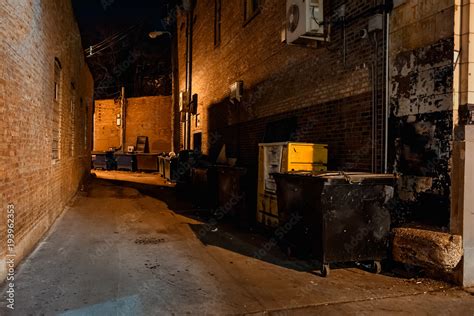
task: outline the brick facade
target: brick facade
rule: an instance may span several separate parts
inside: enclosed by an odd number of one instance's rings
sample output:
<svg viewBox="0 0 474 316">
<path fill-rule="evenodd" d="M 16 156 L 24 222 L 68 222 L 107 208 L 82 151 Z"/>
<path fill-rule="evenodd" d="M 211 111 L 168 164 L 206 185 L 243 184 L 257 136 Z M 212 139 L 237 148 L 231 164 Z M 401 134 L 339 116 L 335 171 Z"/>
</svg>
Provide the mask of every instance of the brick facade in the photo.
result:
<svg viewBox="0 0 474 316">
<path fill-rule="evenodd" d="M 0 203 L 1 207 L 0 232 L 0 281 L 5 278 L 6 215 L 7 203 L 13 203 L 16 211 L 15 226 L 15 247 L 17 264 L 32 249 L 49 228 L 75 194 L 89 168 L 92 118 L 93 79 L 84 60 L 79 32 L 70 1 L 54 0 L 37 1 L 13 0 L 0 3 L 0 129 L 1 133 L 0 150 Z M 60 66 L 57 98 L 55 101 L 55 58 Z M 53 159 L 53 137 L 58 136 L 57 151 L 58 159 Z"/>
<path fill-rule="evenodd" d="M 258 14 L 249 23 L 244 23 L 244 1 L 236 0 L 222 1 L 221 41 L 217 47 L 214 42 L 214 1 L 197 1 L 194 13 L 192 92 L 199 95 L 198 109 L 201 126 L 196 126 L 195 117 L 192 122 L 192 133 L 202 133 L 202 148 L 204 153 L 215 159 L 222 145 L 226 144 L 228 155 L 238 157 L 238 163 L 250 169 L 249 195 L 255 197 L 258 144 L 269 140 L 282 140 L 289 137 L 270 135 L 288 133 L 292 140 L 329 144 L 329 168 L 333 170 L 381 171 L 383 146 L 381 132 L 383 101 L 383 32 L 377 32 L 366 38 L 361 37 L 361 30 L 368 28 L 368 17 L 376 12 L 371 1 L 330 1 L 325 10 L 329 14 L 346 2 L 346 25 L 345 44 L 341 25 L 334 26 L 329 43 L 319 43 L 318 48 L 289 45 L 281 41 L 286 16 L 286 1 L 265 0 Z M 177 22 L 178 42 L 179 90 L 185 90 L 186 67 L 185 60 L 186 36 L 186 16 L 182 11 Z M 229 100 L 229 85 L 241 79 L 244 84 L 243 100 L 233 105 Z M 376 123 L 372 124 L 372 109 L 375 97 L 375 111 Z"/>
<path fill-rule="evenodd" d="M 265 0 L 258 16 L 243 26 L 243 1 L 238 0 L 226 1 L 222 7 L 222 33 L 220 46 L 214 46 L 214 1 L 198 1 L 196 9 L 193 42 L 193 92 L 199 95 L 199 113 L 201 126 L 197 127 L 193 120 L 193 133 L 202 131 L 204 152 L 212 154 L 218 151 L 221 144 L 226 143 L 231 154 L 244 153 L 240 158 L 241 165 L 255 165 L 258 143 L 264 140 L 262 133 L 258 137 L 248 130 L 264 130 L 267 123 L 280 117 L 295 117 L 297 122 L 298 141 L 329 143 L 331 169 L 372 170 L 372 146 L 364 146 L 370 140 L 372 96 L 371 63 L 374 59 L 380 60 L 381 49 L 376 59 L 374 44 L 369 40 L 360 38 L 359 34 L 362 29 L 367 27 L 367 17 L 348 22 L 346 38 L 346 61 L 344 65 L 341 48 L 342 36 L 340 30 L 334 30 L 331 41 L 319 48 L 311 48 L 289 45 L 281 42 L 281 32 L 286 15 L 286 5 L 285 1 Z M 178 22 L 180 82 L 180 91 L 185 89 L 185 29 L 183 16 Z M 230 85 L 237 80 L 243 80 L 245 89 L 243 101 L 237 105 L 231 104 L 228 99 Z M 353 1 L 347 8 L 347 15 L 351 16 L 370 9 L 372 4 L 365 1 Z M 209 145 L 209 134 L 215 132 L 222 134 L 218 141 Z M 327 8 L 328 12 L 341 5 L 344 1 L 335 1 Z M 234 136 L 238 129 L 243 142 L 237 146 Z M 382 165 L 379 155 L 373 165 Z M 383 100 L 379 96 L 377 104 L 380 109 Z M 379 95 L 382 81 L 375 89 Z M 332 125 L 331 132 L 322 126 Z M 318 120 L 308 122 L 308 117 L 314 117 Z M 369 151 L 361 151 L 360 147 L 369 147 Z M 315 125 L 312 129 L 307 128 L 308 124 Z"/>
<path fill-rule="evenodd" d="M 172 135 L 171 124 L 171 96 L 152 96 L 148 97 L 130 98 L 126 99 L 125 134 L 125 148 L 136 145 L 137 136 L 148 136 L 150 152 L 171 152 L 171 146 Z M 120 148 L 120 126 L 118 126 L 116 120 L 118 115 L 120 115 L 120 101 L 111 99 L 113 100 L 96 100 L 95 104 L 94 121 L 94 150 L 101 151 L 107 150 L 111 147 Z"/>
<path fill-rule="evenodd" d="M 258 143 L 270 139 L 275 130 L 290 128 L 292 140 L 329 144 L 329 168 L 335 170 L 383 172 L 385 151 L 384 134 L 386 95 L 385 49 L 387 45 L 382 30 L 366 33 L 371 17 L 382 12 L 381 6 L 385 1 L 325 1 L 325 16 L 333 16 L 335 10 L 345 3 L 345 28 L 340 22 L 332 25 L 330 43 L 319 43 L 317 48 L 288 45 L 280 40 L 286 17 L 286 1 L 264 0 L 260 11 L 249 23 L 244 21 L 244 1 L 238 0 L 222 1 L 220 44 L 216 46 L 214 39 L 215 0 L 198 1 L 194 10 L 192 92 L 199 95 L 198 111 L 201 124 L 198 128 L 194 120 L 192 133 L 202 132 L 203 151 L 214 159 L 225 142 L 229 155 L 239 157 L 239 164 L 249 167 L 254 178 L 257 163 Z M 448 162 L 451 157 L 453 28 L 454 6 L 451 1 L 429 1 L 408 0 L 396 1 L 391 17 L 389 85 L 390 92 L 389 114 L 388 171 L 395 171 L 403 175 L 397 189 L 400 198 L 394 208 L 401 222 L 422 218 L 434 219 L 436 225 L 447 226 L 450 187 Z M 185 90 L 186 68 L 185 59 L 186 37 L 186 15 L 182 11 L 177 22 L 178 38 L 179 90 Z M 242 102 L 233 105 L 229 100 L 229 85 L 238 80 L 244 81 L 244 93 Z M 432 208 L 436 209 L 435 214 L 425 213 Z M 413 151 L 417 146 L 421 146 L 421 153 Z M 418 163 L 409 160 L 415 156 Z M 422 144 L 412 143 L 420 139 Z"/>
</svg>

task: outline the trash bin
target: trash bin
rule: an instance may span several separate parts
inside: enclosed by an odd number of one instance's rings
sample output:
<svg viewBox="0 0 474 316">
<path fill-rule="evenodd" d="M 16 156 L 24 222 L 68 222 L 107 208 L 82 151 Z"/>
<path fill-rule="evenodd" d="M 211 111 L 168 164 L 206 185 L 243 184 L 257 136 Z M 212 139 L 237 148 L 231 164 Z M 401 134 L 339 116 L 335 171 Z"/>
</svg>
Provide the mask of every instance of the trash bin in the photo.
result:
<svg viewBox="0 0 474 316">
<path fill-rule="evenodd" d="M 224 214 L 232 217 L 236 220 L 238 224 L 241 224 L 249 222 L 248 213 L 246 210 L 246 197 L 242 187 L 243 179 L 247 172 L 247 168 L 224 166 L 216 166 L 217 173 L 218 193 L 218 200 L 219 210 L 223 212 Z"/>
<path fill-rule="evenodd" d="M 113 170 L 116 168 L 115 161 L 113 154 L 113 152 L 98 151 L 94 151 L 91 153 L 92 163 L 92 168 L 94 169 Z"/>
<path fill-rule="evenodd" d="M 280 142 L 276 143 L 267 143 L 259 144 L 258 184 L 256 211 L 257 209 L 256 218 L 257 222 L 269 227 L 278 227 L 278 211 L 276 191 L 276 184 L 270 174 L 278 172 L 278 173 L 291 171 L 326 171 L 328 158 L 328 145 L 324 144 L 301 143 L 291 142 Z"/>
<path fill-rule="evenodd" d="M 196 163 L 196 154 L 192 151 L 185 150 L 180 152 L 174 157 L 164 157 L 164 176 L 168 181 L 173 182 L 180 184 L 189 184 L 190 182 L 191 169 Z"/>
<path fill-rule="evenodd" d="M 339 262 L 373 261 L 375 272 L 380 272 L 380 261 L 387 258 L 389 245 L 390 215 L 384 204 L 393 196 L 394 175 L 361 173 L 332 173 L 290 172 L 272 174 L 276 180 L 279 212 L 280 229 L 284 233 L 283 244 L 291 252 L 299 256 L 309 257 L 318 260 L 322 265 L 322 274 L 326 277 L 329 273 L 329 264 Z"/>
<path fill-rule="evenodd" d="M 93 169 L 100 169 L 107 170 L 107 153 L 105 152 L 98 152 L 96 151 L 91 153 L 92 165 Z"/>
<path fill-rule="evenodd" d="M 150 153 L 138 153 L 136 154 L 137 162 L 137 169 L 141 171 L 153 171 L 155 172 L 159 170 L 158 161 L 158 154 Z"/>
<path fill-rule="evenodd" d="M 158 157 L 159 171 L 159 172 L 162 177 L 166 176 L 164 175 L 165 165 L 165 160 L 166 156 L 162 155 Z"/>
<path fill-rule="evenodd" d="M 175 182 L 176 180 L 176 168 L 178 159 L 175 157 L 166 157 L 165 156 L 164 161 L 163 175 L 165 179 L 171 182 Z"/>
<path fill-rule="evenodd" d="M 205 166 L 193 167 L 191 170 L 191 182 L 192 196 L 193 204 L 200 207 L 214 209 L 218 208 L 218 191 L 217 174 L 217 170 L 215 166 L 209 165 L 211 166 Z"/>
<path fill-rule="evenodd" d="M 133 171 L 135 170 L 136 156 L 135 154 L 117 153 L 114 154 L 118 170 L 124 170 Z"/>
</svg>

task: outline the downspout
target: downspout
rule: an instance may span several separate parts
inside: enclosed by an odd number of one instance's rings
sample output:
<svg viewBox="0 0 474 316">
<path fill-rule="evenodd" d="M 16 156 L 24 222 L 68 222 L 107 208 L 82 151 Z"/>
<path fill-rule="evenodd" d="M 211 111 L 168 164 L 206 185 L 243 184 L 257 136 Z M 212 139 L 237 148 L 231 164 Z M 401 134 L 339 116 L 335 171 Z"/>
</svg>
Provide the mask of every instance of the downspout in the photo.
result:
<svg viewBox="0 0 474 316">
<path fill-rule="evenodd" d="M 376 102 L 375 89 L 375 73 L 376 71 L 375 66 L 375 62 L 371 62 L 371 69 L 372 91 L 372 99 L 371 120 L 372 118 L 371 127 L 371 172 L 375 174 L 375 158 L 374 160 L 375 152 L 375 130 L 374 132 L 375 126 L 375 122 L 374 124 L 375 116 L 375 106 Z"/>
<path fill-rule="evenodd" d="M 190 104 L 192 100 L 192 55 L 193 49 L 192 45 L 193 31 L 193 26 L 194 4 L 190 1 L 187 8 L 186 13 L 186 77 L 186 90 L 188 93 L 188 104 Z M 189 150 L 191 149 L 190 143 L 191 135 L 191 115 L 188 111 L 185 115 L 184 142 L 184 149 Z"/>
<path fill-rule="evenodd" d="M 189 13 L 190 28 L 189 41 L 189 79 L 188 77 L 189 83 L 188 104 L 191 104 L 192 98 L 192 73 L 193 68 L 192 66 L 193 58 L 192 53 L 193 55 L 193 45 L 194 11 L 194 5 L 192 2 L 191 6 L 191 10 Z M 187 112 L 187 122 L 188 126 L 187 133 L 187 138 L 188 150 L 191 150 L 191 113 Z"/>
<path fill-rule="evenodd" d="M 189 12 L 186 12 L 186 49 L 185 53 L 186 65 L 186 73 L 185 90 L 188 91 L 189 87 L 188 85 L 189 81 L 189 24 L 190 26 L 189 17 Z M 183 149 L 187 149 L 187 121 L 188 117 L 186 112 L 185 117 L 184 124 L 181 124 L 184 126 L 183 137 Z M 181 112 L 180 115 L 182 115 Z"/>
<path fill-rule="evenodd" d="M 390 49 L 390 8 L 386 8 L 386 13 L 385 36 L 386 40 L 385 47 L 386 52 L 385 53 L 385 113 L 385 117 L 384 128 L 385 132 L 384 139 L 384 172 L 388 174 L 388 143 L 389 133 L 388 129 L 390 110 L 390 81 L 389 69 L 390 55 L 389 57 Z"/>
<path fill-rule="evenodd" d="M 125 132 L 126 134 L 125 125 L 125 118 L 126 114 L 125 101 L 125 89 L 123 86 L 121 89 L 121 98 L 120 102 L 121 106 L 120 114 L 121 122 L 120 139 L 120 143 L 121 151 L 125 153 Z"/>
<path fill-rule="evenodd" d="M 173 103 L 172 112 L 171 124 L 172 130 L 172 138 L 171 151 L 176 152 L 179 150 L 179 136 L 177 137 L 177 133 L 179 135 L 180 125 L 180 115 L 178 102 L 179 90 L 179 83 L 178 64 L 178 44 L 177 31 L 174 31 L 171 37 L 171 56 L 172 78 L 172 105 Z"/>
</svg>

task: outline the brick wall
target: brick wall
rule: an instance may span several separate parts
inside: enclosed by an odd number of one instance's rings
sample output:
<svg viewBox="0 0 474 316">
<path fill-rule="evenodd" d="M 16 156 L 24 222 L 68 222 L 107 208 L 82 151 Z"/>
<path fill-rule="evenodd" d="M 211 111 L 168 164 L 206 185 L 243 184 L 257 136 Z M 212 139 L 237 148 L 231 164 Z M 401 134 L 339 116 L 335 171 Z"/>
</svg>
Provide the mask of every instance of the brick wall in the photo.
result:
<svg viewBox="0 0 474 316">
<path fill-rule="evenodd" d="M 284 123 L 277 123 L 281 119 L 292 118 L 296 128 L 291 134 L 297 141 L 329 143 L 329 168 L 336 169 L 383 172 L 385 145 L 384 144 L 385 74 L 384 50 L 386 46 L 382 32 L 378 31 L 364 38 L 361 31 L 368 27 L 370 17 L 376 13 L 375 8 L 384 1 L 325 1 L 326 15 L 332 15 L 341 4 L 346 3 L 346 25 L 334 24 L 331 31 L 331 41 L 316 48 L 288 45 L 281 42 L 281 32 L 286 16 L 286 1 L 265 0 L 260 13 L 247 24 L 243 19 L 243 0 L 222 1 L 222 31 L 220 46 L 214 46 L 214 0 L 198 1 L 194 13 L 192 92 L 199 95 L 200 128 L 192 121 L 193 132 L 201 132 L 203 136 L 203 150 L 213 158 L 225 142 L 229 155 L 239 157 L 239 163 L 254 169 L 257 159 L 257 143 L 264 141 L 272 123 L 272 129 L 284 129 Z M 438 225 L 445 226 L 449 207 L 450 186 L 448 161 L 451 155 L 452 113 L 453 1 L 396 0 L 391 20 L 390 57 L 390 118 L 388 128 L 390 132 L 388 168 L 406 176 L 401 178 L 397 191 L 401 198 L 395 208 L 401 221 L 428 219 Z M 183 12 L 178 18 L 178 58 L 180 91 L 185 89 L 185 66 L 186 20 Z M 244 94 L 242 102 L 234 105 L 229 102 L 229 85 L 238 80 L 244 81 Z"/>
<path fill-rule="evenodd" d="M 295 133 L 298 141 L 330 143 L 330 164 L 333 169 L 372 170 L 371 129 L 372 90 L 378 95 L 377 108 L 381 108 L 383 101 L 381 96 L 382 80 L 374 87 L 371 74 L 371 64 L 376 59 L 379 63 L 378 72 L 381 79 L 383 51 L 375 52 L 375 45 L 368 39 L 362 39 L 359 34 L 368 24 L 367 14 L 372 7 L 372 2 L 354 1 L 346 5 L 348 17 L 362 16 L 348 20 L 346 27 L 346 63 L 343 58 L 342 27 L 336 27 L 331 34 L 331 41 L 316 48 L 289 45 L 281 42 L 281 32 L 286 16 L 286 1 L 264 0 L 260 13 L 246 25 L 243 19 L 243 0 L 222 1 L 222 33 L 220 46 L 214 47 L 214 0 L 198 1 L 194 14 L 193 59 L 193 92 L 199 95 L 199 111 L 201 126 L 197 127 L 193 120 L 193 132 L 203 133 L 203 150 L 212 156 L 222 143 L 227 143 L 231 155 L 239 155 L 240 164 L 252 165 L 256 164 L 257 144 L 264 140 L 263 134 L 266 124 L 283 117 L 295 117 L 297 124 Z M 185 52 L 186 30 L 184 14 L 178 17 L 178 51 L 180 90 L 185 90 Z M 244 82 L 244 97 L 240 104 L 234 105 L 229 102 L 229 86 L 238 79 Z M 325 7 L 329 14 L 345 1 L 333 1 Z M 239 131 L 240 139 L 239 144 L 232 130 Z M 379 154 L 373 165 L 381 167 Z M 380 123 L 381 113 L 378 109 L 376 116 Z M 216 132 L 220 134 L 219 141 L 214 141 Z M 373 141 L 379 146 L 382 139 L 378 138 Z M 376 38 L 381 41 L 381 33 Z M 370 149 L 360 151 L 361 147 Z M 257 136 L 255 130 L 261 131 Z"/>
<path fill-rule="evenodd" d="M 126 104 L 125 129 L 125 149 L 129 146 L 135 146 L 136 142 L 137 136 L 148 136 L 149 140 L 149 147 L 151 152 L 167 152 L 171 151 L 172 132 L 171 125 L 171 96 L 149 96 L 151 97 L 128 98 Z M 116 123 L 117 114 L 120 114 L 120 102 L 112 100 L 96 100 L 95 105 L 94 134 L 94 150 L 103 151 L 111 147 L 120 148 L 120 127 Z"/>
<path fill-rule="evenodd" d="M 109 99 L 107 100 L 96 100 L 94 106 L 94 126 L 93 147 L 95 151 L 105 151 L 112 147 L 115 148 L 120 148 L 120 126 L 118 126 L 116 120 L 118 115 L 120 115 L 120 102 L 117 100 Z"/>
<path fill-rule="evenodd" d="M 277 138 L 273 134 L 290 134 L 292 140 L 303 142 L 329 143 L 329 167 L 334 170 L 381 171 L 383 146 L 381 127 L 383 102 L 383 32 L 378 32 L 368 38 L 361 38 L 361 31 L 368 27 L 368 17 L 375 13 L 373 1 L 326 1 L 326 12 L 328 17 L 341 5 L 346 3 L 345 43 L 341 25 L 334 25 L 329 43 L 319 43 L 318 48 L 289 45 L 281 41 L 281 34 L 286 18 L 286 1 L 276 0 L 265 0 L 259 13 L 249 23 L 244 23 L 243 0 L 222 1 L 221 43 L 217 48 L 214 44 L 214 0 L 197 1 L 194 15 L 192 92 L 199 95 L 198 110 L 201 124 L 198 128 L 194 118 L 192 133 L 202 133 L 202 150 L 214 160 L 222 145 L 226 143 L 227 155 L 238 157 L 238 164 L 249 168 L 248 198 L 249 207 L 253 208 L 256 194 L 258 143 Z M 178 41 L 179 90 L 185 90 L 185 77 L 186 20 L 183 11 L 177 18 Z M 242 101 L 236 105 L 229 102 L 229 86 L 237 80 L 244 81 L 244 92 Z M 373 114 L 377 123 L 372 124 Z"/>
<path fill-rule="evenodd" d="M 80 37 L 70 1 L 54 0 L 36 1 L 20 0 L 0 2 L 0 138 L 0 205 L 1 209 L 0 230 L 0 281 L 5 278 L 6 215 L 7 203 L 14 203 L 16 212 L 15 239 L 16 262 L 20 261 L 33 247 L 49 228 L 75 194 L 90 165 L 90 145 L 91 137 L 93 81 L 83 57 Z M 57 102 L 56 106 L 54 88 L 55 58 L 61 63 L 61 77 Z M 56 124 L 59 136 L 59 160 L 52 159 L 53 128 Z M 58 111 L 55 119 L 55 105 Z"/>
</svg>

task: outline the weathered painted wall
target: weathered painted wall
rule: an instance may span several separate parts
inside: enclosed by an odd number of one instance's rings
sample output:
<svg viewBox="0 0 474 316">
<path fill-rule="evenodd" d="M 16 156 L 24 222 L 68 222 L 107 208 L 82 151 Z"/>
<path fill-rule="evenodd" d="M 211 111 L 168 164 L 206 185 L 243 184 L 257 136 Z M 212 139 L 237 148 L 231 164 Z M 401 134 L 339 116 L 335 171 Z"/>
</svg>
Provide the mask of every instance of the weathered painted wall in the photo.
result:
<svg viewBox="0 0 474 316">
<path fill-rule="evenodd" d="M 401 175 L 397 189 L 399 198 L 396 207 L 397 222 L 415 221 L 437 226 L 449 227 L 450 198 L 451 180 L 450 176 L 451 168 L 453 115 L 454 5 L 453 1 L 406 0 L 397 2 L 398 6 L 392 11 L 390 53 L 391 99 L 390 103 L 391 115 L 390 143 L 392 147 L 392 159 L 395 171 Z"/>
</svg>

